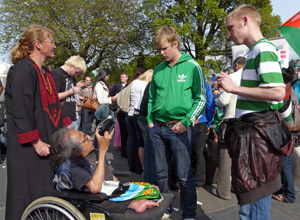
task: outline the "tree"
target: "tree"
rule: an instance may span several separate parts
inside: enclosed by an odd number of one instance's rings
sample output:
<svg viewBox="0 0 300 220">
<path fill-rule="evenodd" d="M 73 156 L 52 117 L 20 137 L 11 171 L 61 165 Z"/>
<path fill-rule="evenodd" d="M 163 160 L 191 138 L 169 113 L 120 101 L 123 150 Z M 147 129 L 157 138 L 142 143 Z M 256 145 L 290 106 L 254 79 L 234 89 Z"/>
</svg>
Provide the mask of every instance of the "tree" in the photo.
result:
<svg viewBox="0 0 300 220">
<path fill-rule="evenodd" d="M 62 65 L 67 58 L 73 55 L 78 55 L 84 58 L 88 67 L 86 75 L 95 70 L 98 70 L 112 60 L 124 60 L 133 58 L 138 49 L 136 49 L 144 44 L 139 42 L 145 41 L 144 34 L 144 21 L 145 17 L 141 13 L 141 8 L 139 4 L 139 0 L 87 0 L 47 0 L 43 1 L 35 0 L 1 0 L 0 11 L 1 15 L 0 22 L 1 31 L 0 40 L 0 44 L 6 45 L 5 50 L 14 46 L 25 28 L 32 24 L 40 24 L 45 26 L 54 30 L 55 36 L 55 43 L 57 47 L 55 54 L 55 58 L 48 62 L 56 67 Z"/>
<path fill-rule="evenodd" d="M 108 83 L 112 83 L 119 82 L 120 80 L 120 74 L 124 72 L 126 72 L 129 76 L 129 81 L 133 75 L 134 72 L 137 67 L 142 67 L 146 69 L 146 70 L 150 69 L 154 69 L 157 65 L 164 61 L 163 60 L 160 55 L 152 56 L 154 55 L 148 56 L 150 55 L 143 55 L 144 61 L 144 66 L 139 65 L 139 61 L 142 57 L 138 56 L 129 62 L 119 62 L 116 60 L 113 61 L 109 64 L 111 73 L 112 73 Z"/>
<path fill-rule="evenodd" d="M 228 57 L 225 56 L 230 49 L 226 37 L 226 27 L 225 22 L 227 15 L 239 5 L 244 3 L 255 6 L 260 12 L 262 16 L 262 31 L 264 35 L 269 34 L 273 30 L 280 26 L 281 22 L 279 16 L 272 16 L 272 7 L 270 4 L 270 0 L 248 0 L 244 1 L 238 0 L 145 0 L 145 12 L 151 21 L 153 33 L 154 35 L 161 26 L 171 26 L 176 29 L 181 38 L 181 50 L 186 52 L 194 58 L 202 66 L 205 73 L 206 73 L 210 70 L 217 72 L 224 69 L 228 64 Z M 275 36 L 279 36 L 279 31 L 275 32 Z"/>
</svg>

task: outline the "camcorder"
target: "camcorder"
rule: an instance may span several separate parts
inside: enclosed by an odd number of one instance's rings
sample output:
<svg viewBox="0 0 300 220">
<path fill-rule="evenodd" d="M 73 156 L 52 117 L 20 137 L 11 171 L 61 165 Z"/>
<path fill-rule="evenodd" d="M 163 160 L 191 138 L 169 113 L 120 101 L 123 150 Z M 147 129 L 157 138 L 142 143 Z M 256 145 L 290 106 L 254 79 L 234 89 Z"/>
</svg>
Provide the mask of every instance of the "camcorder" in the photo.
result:
<svg viewBox="0 0 300 220">
<path fill-rule="evenodd" d="M 103 136 L 106 131 L 108 131 L 108 133 L 111 133 L 112 129 L 113 130 L 115 122 L 114 121 L 113 117 L 110 115 L 109 115 L 99 123 L 96 128 L 98 129 L 100 135 Z"/>
</svg>

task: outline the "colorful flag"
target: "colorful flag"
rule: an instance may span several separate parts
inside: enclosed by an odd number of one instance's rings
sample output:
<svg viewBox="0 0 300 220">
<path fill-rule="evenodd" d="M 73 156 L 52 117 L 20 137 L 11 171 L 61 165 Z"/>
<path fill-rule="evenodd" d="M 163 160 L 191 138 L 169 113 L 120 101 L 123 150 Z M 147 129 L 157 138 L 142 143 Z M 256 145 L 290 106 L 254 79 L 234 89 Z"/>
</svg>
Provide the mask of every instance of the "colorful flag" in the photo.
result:
<svg viewBox="0 0 300 220">
<path fill-rule="evenodd" d="M 296 53 L 300 56 L 300 41 L 299 43 L 300 35 L 300 11 L 297 13 L 287 21 L 285 23 L 281 25 L 280 30 L 281 33 Z"/>
</svg>

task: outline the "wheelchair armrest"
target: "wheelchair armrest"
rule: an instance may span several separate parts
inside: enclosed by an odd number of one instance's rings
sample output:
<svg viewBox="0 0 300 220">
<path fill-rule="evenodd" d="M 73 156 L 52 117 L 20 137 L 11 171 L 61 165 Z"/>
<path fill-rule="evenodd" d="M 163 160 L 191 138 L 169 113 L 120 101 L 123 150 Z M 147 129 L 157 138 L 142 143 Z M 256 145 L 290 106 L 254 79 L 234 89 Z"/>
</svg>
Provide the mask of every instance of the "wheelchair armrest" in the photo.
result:
<svg viewBox="0 0 300 220">
<path fill-rule="evenodd" d="M 86 200 L 101 201 L 107 198 L 107 195 L 104 193 L 98 192 L 100 193 L 93 193 L 85 191 L 81 191 L 70 189 L 72 190 L 65 190 L 62 192 L 60 192 L 56 191 L 54 196 L 65 199 L 71 199 Z"/>
<path fill-rule="evenodd" d="M 132 172 L 128 171 L 113 171 L 113 175 L 117 177 L 128 177 L 132 176 Z"/>
</svg>

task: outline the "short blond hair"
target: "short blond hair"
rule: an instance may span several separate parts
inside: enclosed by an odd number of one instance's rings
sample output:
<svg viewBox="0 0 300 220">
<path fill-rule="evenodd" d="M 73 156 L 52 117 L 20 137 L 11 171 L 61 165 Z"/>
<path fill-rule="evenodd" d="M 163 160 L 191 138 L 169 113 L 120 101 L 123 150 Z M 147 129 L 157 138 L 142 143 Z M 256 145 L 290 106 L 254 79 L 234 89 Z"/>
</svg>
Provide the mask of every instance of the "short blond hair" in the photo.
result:
<svg viewBox="0 0 300 220">
<path fill-rule="evenodd" d="M 180 50 L 180 43 L 178 34 L 176 30 L 172 27 L 166 27 L 164 26 L 160 28 L 157 33 L 156 33 L 154 42 L 156 46 L 159 46 L 162 42 L 166 41 L 172 45 L 173 46 L 176 41 L 178 44 L 178 48 L 176 49 Z"/>
<path fill-rule="evenodd" d="M 152 80 L 153 74 L 153 69 L 150 69 L 145 72 L 140 76 L 137 78 L 140 79 L 142 81 L 144 81 L 148 83 Z"/>
<path fill-rule="evenodd" d="M 227 18 L 231 16 L 236 20 L 238 20 L 242 18 L 243 16 L 247 16 L 260 27 L 261 23 L 261 16 L 257 9 L 253 6 L 243 4 L 239 6 L 227 16 Z"/>
<path fill-rule="evenodd" d="M 85 73 L 87 69 L 86 63 L 84 59 L 82 57 L 78 56 L 71 56 L 66 62 L 65 60 L 65 64 L 69 66 L 71 65 L 75 67 L 76 68 L 77 68 L 81 69 L 83 73 Z"/>
</svg>

